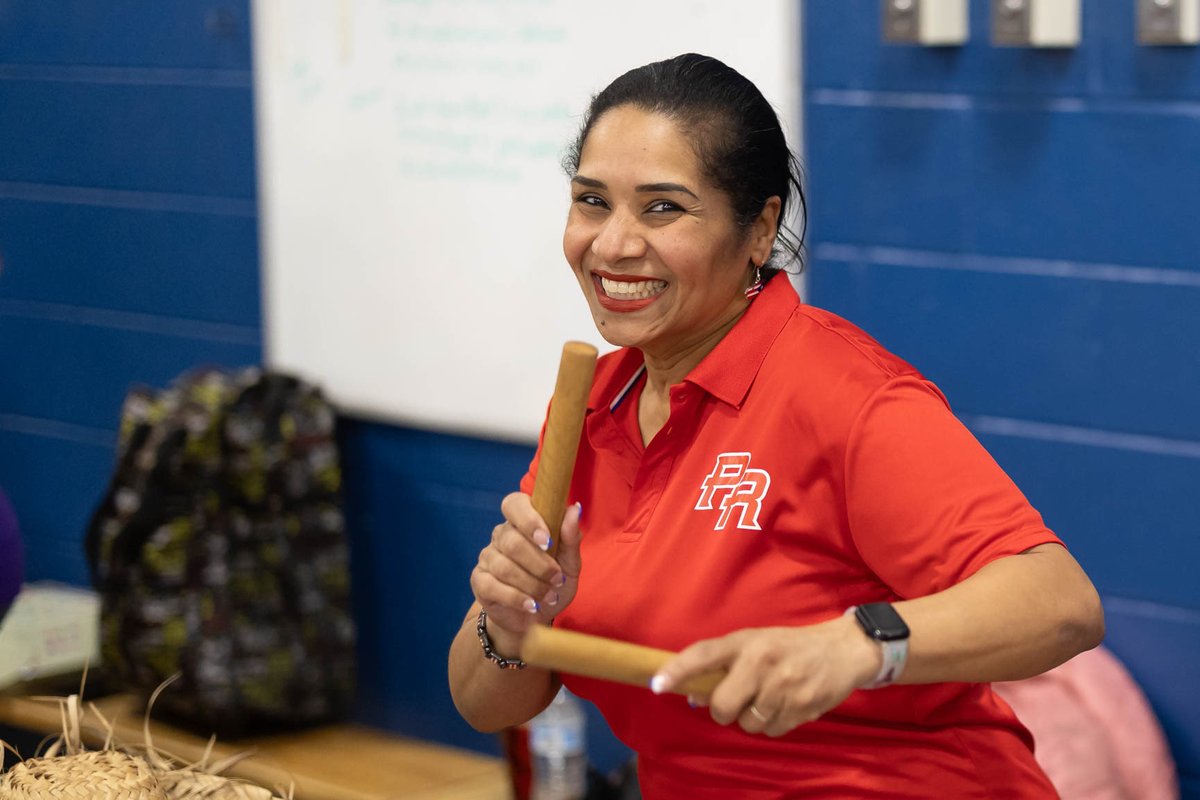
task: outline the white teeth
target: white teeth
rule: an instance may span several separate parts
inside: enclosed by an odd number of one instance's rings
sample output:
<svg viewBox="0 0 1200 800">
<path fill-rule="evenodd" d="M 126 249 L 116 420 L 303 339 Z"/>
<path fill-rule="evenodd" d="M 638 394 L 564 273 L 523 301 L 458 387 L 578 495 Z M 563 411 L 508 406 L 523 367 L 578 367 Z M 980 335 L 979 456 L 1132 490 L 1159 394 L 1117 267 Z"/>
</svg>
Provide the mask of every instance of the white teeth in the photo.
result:
<svg viewBox="0 0 1200 800">
<path fill-rule="evenodd" d="M 601 284 L 604 291 L 608 296 L 618 299 L 643 299 L 656 295 L 665 289 L 667 285 L 666 281 L 656 280 L 648 280 L 624 282 L 611 280 L 601 276 Z"/>
</svg>

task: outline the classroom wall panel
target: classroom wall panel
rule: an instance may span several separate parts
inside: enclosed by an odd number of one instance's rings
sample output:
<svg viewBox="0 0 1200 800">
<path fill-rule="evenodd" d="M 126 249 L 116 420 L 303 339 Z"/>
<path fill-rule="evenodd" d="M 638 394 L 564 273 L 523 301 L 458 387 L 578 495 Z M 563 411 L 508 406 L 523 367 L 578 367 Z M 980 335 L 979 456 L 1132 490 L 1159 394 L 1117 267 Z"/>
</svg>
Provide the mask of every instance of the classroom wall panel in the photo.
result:
<svg viewBox="0 0 1200 800">
<path fill-rule="evenodd" d="M 1200 181 L 1195 180 L 1195 165 L 1200 162 L 1200 115 L 1174 105 L 1150 102 L 1137 107 L 1108 103 L 1085 109 L 993 98 L 922 98 L 911 95 L 866 97 L 814 88 L 807 113 L 809 171 L 814 188 L 814 235 L 819 241 L 880 244 L 954 252 L 962 250 L 988 254 L 1088 261 L 1106 265 L 1142 265 L 1199 272 L 1200 231 L 1186 210 L 1200 207 Z"/>
<path fill-rule="evenodd" d="M 1200 158 L 1200 48 L 1143 47 L 1136 43 L 1132 3 L 1084 0 L 1081 45 L 1056 51 L 990 46 L 986 3 L 971 3 L 971 42 L 960 48 L 928 48 L 883 44 L 879 35 L 879 4 L 871 0 L 806 4 L 806 129 L 813 220 L 807 298 L 858 323 L 939 383 L 964 419 L 1065 539 L 1098 584 L 1110 613 L 1110 646 L 1129 661 L 1162 718 L 1182 772 L 1185 798 L 1200 798 L 1199 716 L 1193 699 L 1180 694 L 1194 662 L 1200 590 L 1189 569 L 1200 557 L 1195 489 L 1200 483 L 1200 426 L 1194 413 L 1200 390 L 1200 225 L 1200 186 L 1194 178 Z M 1128 612 L 1152 606 L 1163 625 Z"/>
<path fill-rule="evenodd" d="M 1195 48 L 1136 46 L 1134 3 L 1121 0 L 1082 0 L 1082 45 L 1078 50 L 990 47 L 990 2 L 970 2 L 970 46 L 928 48 L 882 44 L 877 0 L 840 0 L 836 3 L 814 2 L 806 4 L 806 16 L 811 33 L 805 44 L 809 86 L 833 90 L 961 95 L 960 100 L 979 93 L 1024 100 L 1093 96 L 1187 101 L 1200 98 L 1200 57 Z"/>
<path fill-rule="evenodd" d="M 4 265 L 0 297 L 16 300 L 68 304 L 153 315 L 257 327 L 261 314 L 257 254 L 257 223 L 252 208 L 243 214 L 226 215 L 140 207 L 114 207 L 110 205 L 84 205 L 63 200 L 56 202 L 6 199 L 0 195 L 0 257 Z"/>
<path fill-rule="evenodd" d="M 0 478 L 23 524 L 29 578 L 87 583 L 79 542 L 86 519 L 108 480 L 121 401 L 132 383 L 162 386 L 183 370 L 205 363 L 247 364 L 261 361 L 252 111 L 247 3 L 188 0 L 167 4 L 126 0 L 103 4 L 53 0 L 30 4 L 0 0 L 0 172 L 0 333 L 3 376 L 0 385 Z"/>
<path fill-rule="evenodd" d="M 1167 453 L 1135 449 L 1138 443 L 1092 434 L 1090 442 L 1075 429 L 964 414 L 963 419 L 1078 558 L 1101 593 L 1185 608 L 1195 608 L 1194 564 L 1200 561 L 1200 539 L 1196 535 L 1196 520 L 1200 518 L 1200 446 L 1190 452 Z"/>
<path fill-rule="evenodd" d="M 0 105 L 10 123 L 0 126 L 0 181 L 40 183 L 243 198 L 253 197 L 255 184 L 249 73 L 239 73 L 228 79 L 215 78 L 212 86 L 151 79 L 121 84 L 0 78 Z"/>
<path fill-rule="evenodd" d="M 1200 231 L 1190 210 L 1200 208 L 1200 181 L 1196 181 L 1196 165 L 1200 163 L 1200 113 L 1174 105 L 1145 101 L 1134 107 L 1106 100 L 1083 107 L 994 107 L 985 102 L 970 115 L 969 138 L 973 154 L 967 179 L 974 190 L 967 198 L 971 205 L 971 237 L 977 251 L 1007 255 L 1072 259 L 1108 264 L 1148 266 L 1190 270 L 1199 274 Z"/>
<path fill-rule="evenodd" d="M 90 515 L 102 496 L 115 456 L 115 434 L 11 418 L 0 412 L 0 483 L 17 513 L 25 547 L 25 572 L 28 580 L 55 580 L 77 585 L 88 585 L 90 580 L 83 549 L 84 536 Z"/>
<path fill-rule="evenodd" d="M 806 29 L 805 54 L 808 86 L 826 89 L 871 90 L 946 94 L 984 90 L 1028 96 L 1072 95 L 1087 91 L 1092 84 L 1100 54 L 1086 53 L 1082 58 L 1068 51 L 1052 50 L 1033 53 L 1019 49 L 987 47 L 990 2 L 969 2 L 971 47 L 926 48 L 882 44 L 878 0 L 839 0 L 833 3 L 816 1 L 805 4 Z M 1101 21 L 1095 14 L 1096 3 L 1084 0 L 1083 24 L 1090 33 Z"/>
<path fill-rule="evenodd" d="M 154 67 L 249 69 L 249 9 L 246 0 L 172 0 L 169 6 L 158 0 L 112 0 L 102 3 L 82 3 L 75 0 L 40 0 L 31 3 L 20 0 L 0 0 L 0 62 L 6 65 L 21 64 L 101 65 L 126 68 L 147 66 Z"/>
<path fill-rule="evenodd" d="M 966 117 L 955 109 L 917 104 L 910 107 L 863 106 L 810 100 L 806 107 L 806 169 L 811 186 L 820 188 L 812 194 L 812 241 L 859 243 L 868 241 L 915 248 L 959 249 L 968 247 L 967 201 L 970 192 Z"/>
<path fill-rule="evenodd" d="M 362 660 L 360 678 L 362 695 L 372 700 L 362 708 L 370 721 L 420 732 L 432 738 L 459 738 L 466 728 L 453 710 L 445 675 L 445 657 L 471 600 L 469 573 L 499 518 L 500 499 L 515 487 L 533 454 L 527 446 L 502 445 L 344 420 L 341 431 L 347 490 L 347 513 L 351 528 L 354 587 Z M 475 746 L 495 749 L 493 738 L 470 734 Z"/>
<path fill-rule="evenodd" d="M 205 364 L 235 366 L 260 363 L 261 354 L 257 327 L 221 325 L 44 304 L 34 305 L 0 299 L 0 340 L 5 346 L 4 380 L 0 384 L 0 413 L 57 421 L 107 430 L 116 430 L 124 396 L 134 382 L 162 388 L 183 371 Z"/>
<path fill-rule="evenodd" d="M 1200 612 L 1117 597 L 1105 597 L 1107 634 L 1106 645 L 1119 657 L 1142 688 L 1155 711 L 1173 747 L 1175 760 L 1180 768 L 1185 800 L 1200 795 L 1200 733 L 1195 725 L 1200 716 L 1200 697 L 1194 690 L 1195 664 L 1200 663 Z"/>
<path fill-rule="evenodd" d="M 1089 29 L 1090 38 L 1103 50 L 1102 56 L 1093 65 L 1095 83 L 1108 97 L 1126 97 L 1135 99 L 1200 100 L 1200 52 L 1195 47 L 1149 46 L 1133 46 L 1136 37 L 1135 18 L 1130 5 L 1122 2 L 1099 2 L 1084 0 L 1084 7 L 1095 6 L 1089 11 L 1099 22 Z"/>
<path fill-rule="evenodd" d="M 838 309 L 941 386 L 956 412 L 1005 416 L 1158 436 L 1200 443 L 1200 417 L 1185 399 L 1200 395 L 1200 273 L 1185 274 L 1193 281 L 1179 285 L 1153 281 L 1154 271 L 1110 274 L 1081 263 L 1065 276 L 1063 266 L 966 255 L 918 253 L 906 250 L 819 244 L 814 251 L 817 262 L 808 284 L 812 298 L 835 300 Z"/>
</svg>

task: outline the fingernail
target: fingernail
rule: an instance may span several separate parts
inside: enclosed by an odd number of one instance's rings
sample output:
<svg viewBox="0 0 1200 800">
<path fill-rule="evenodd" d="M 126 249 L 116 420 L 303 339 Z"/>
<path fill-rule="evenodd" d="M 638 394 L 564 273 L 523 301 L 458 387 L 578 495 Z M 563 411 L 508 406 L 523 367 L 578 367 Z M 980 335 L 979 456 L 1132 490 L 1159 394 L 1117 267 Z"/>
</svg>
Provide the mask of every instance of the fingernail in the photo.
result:
<svg viewBox="0 0 1200 800">
<path fill-rule="evenodd" d="M 577 502 L 575 505 L 578 512 L 578 518 L 581 519 L 582 515 L 582 506 L 581 502 Z"/>
<path fill-rule="evenodd" d="M 537 546 L 544 551 L 548 551 L 551 545 L 552 540 L 549 533 L 547 531 L 539 529 L 533 534 L 532 539 Z"/>
<path fill-rule="evenodd" d="M 687 702 L 690 707 L 694 709 L 699 707 L 699 703 L 696 700 L 692 695 L 687 695 Z"/>
<path fill-rule="evenodd" d="M 545 603 L 549 606 L 556 606 L 559 600 L 559 596 L 558 592 L 552 590 L 546 595 L 544 599 Z"/>
<path fill-rule="evenodd" d="M 539 609 L 539 605 L 536 601 L 531 598 L 527 598 L 523 603 L 523 607 L 530 613 L 537 613 Z"/>
<path fill-rule="evenodd" d="M 566 575 L 560 572 L 555 577 L 553 580 L 554 585 L 560 587 L 564 586 L 566 582 Z"/>
<path fill-rule="evenodd" d="M 656 674 L 651 680 L 649 684 L 650 689 L 655 695 L 662 694 L 666 689 L 668 684 L 668 680 L 666 676 L 662 674 Z"/>
</svg>

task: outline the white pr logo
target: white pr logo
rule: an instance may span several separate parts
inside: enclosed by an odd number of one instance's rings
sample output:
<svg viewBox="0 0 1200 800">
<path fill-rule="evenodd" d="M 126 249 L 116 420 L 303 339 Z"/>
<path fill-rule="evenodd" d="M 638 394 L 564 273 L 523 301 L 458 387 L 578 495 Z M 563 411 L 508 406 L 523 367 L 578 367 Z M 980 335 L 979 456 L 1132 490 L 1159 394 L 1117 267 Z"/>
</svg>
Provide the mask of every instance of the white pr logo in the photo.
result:
<svg viewBox="0 0 1200 800">
<path fill-rule="evenodd" d="M 720 454 L 712 471 L 703 481 L 695 510 L 714 510 L 714 500 L 718 501 L 717 507 L 722 511 L 713 530 L 724 530 L 735 509 L 739 510 L 737 528 L 753 530 L 761 530 L 759 519 L 763 501 L 770 485 L 770 475 L 765 470 L 749 468 L 751 454 L 746 452 Z"/>
</svg>

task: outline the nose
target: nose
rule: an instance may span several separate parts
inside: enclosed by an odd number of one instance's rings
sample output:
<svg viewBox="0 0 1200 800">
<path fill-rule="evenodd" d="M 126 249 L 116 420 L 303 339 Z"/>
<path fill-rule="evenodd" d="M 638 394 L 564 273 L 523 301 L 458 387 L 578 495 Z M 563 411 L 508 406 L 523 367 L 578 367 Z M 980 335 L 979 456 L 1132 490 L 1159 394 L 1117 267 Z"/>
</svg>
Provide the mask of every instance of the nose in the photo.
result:
<svg viewBox="0 0 1200 800">
<path fill-rule="evenodd" d="M 641 230 L 640 221 L 633 215 L 621 210 L 615 210 L 605 220 L 601 229 L 592 241 L 591 250 L 605 264 L 615 264 L 624 259 L 639 258 L 646 254 L 646 242 Z"/>
</svg>

